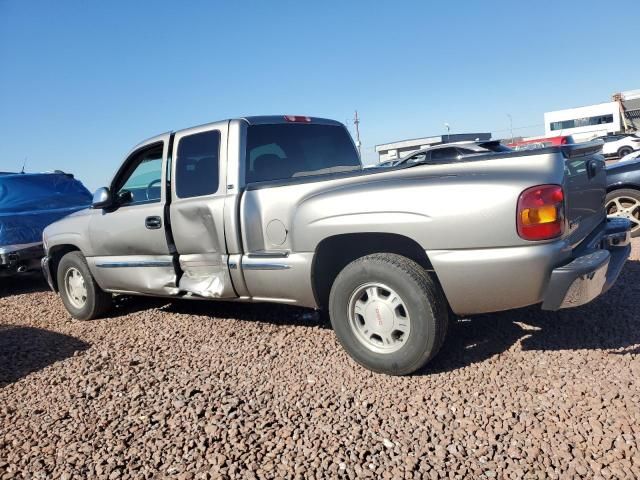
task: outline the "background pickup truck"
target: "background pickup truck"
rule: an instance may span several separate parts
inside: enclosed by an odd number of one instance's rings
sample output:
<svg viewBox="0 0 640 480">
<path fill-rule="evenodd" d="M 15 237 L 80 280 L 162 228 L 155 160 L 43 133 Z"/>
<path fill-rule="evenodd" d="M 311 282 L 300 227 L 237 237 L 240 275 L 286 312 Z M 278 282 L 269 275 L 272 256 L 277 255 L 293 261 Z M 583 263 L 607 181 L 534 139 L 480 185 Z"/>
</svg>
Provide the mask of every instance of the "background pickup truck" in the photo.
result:
<svg viewBox="0 0 640 480">
<path fill-rule="evenodd" d="M 607 220 L 604 209 L 605 173 L 600 143 L 546 148 L 528 152 L 492 152 L 435 164 L 363 170 L 351 138 L 344 126 L 331 120 L 294 116 L 269 116 L 227 120 L 153 137 L 133 149 L 108 187 L 96 191 L 92 208 L 74 214 L 45 229 L 43 269 L 53 290 L 59 291 L 66 308 L 75 319 L 90 319 L 106 313 L 113 293 L 260 302 L 278 302 L 328 310 L 337 338 L 354 359 L 371 370 L 405 375 L 425 365 L 441 348 L 451 314 L 464 315 L 504 310 L 535 304 L 552 310 L 584 304 L 602 293 L 614 282 L 630 252 L 628 220 Z"/>
</svg>

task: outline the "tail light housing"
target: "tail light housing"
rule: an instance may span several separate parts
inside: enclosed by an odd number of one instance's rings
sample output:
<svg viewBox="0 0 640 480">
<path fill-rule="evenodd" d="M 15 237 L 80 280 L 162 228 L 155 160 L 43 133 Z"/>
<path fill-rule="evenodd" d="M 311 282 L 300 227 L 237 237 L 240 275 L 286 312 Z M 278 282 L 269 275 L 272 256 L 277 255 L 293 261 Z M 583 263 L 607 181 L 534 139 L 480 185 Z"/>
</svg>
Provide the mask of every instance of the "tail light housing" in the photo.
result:
<svg viewBox="0 0 640 480">
<path fill-rule="evenodd" d="M 555 238 L 561 236 L 564 231 L 564 193 L 561 185 L 539 185 L 528 189 L 522 192 L 518 200 L 517 209 L 517 230 L 520 237 L 526 240 L 543 240 Z"/>
</svg>

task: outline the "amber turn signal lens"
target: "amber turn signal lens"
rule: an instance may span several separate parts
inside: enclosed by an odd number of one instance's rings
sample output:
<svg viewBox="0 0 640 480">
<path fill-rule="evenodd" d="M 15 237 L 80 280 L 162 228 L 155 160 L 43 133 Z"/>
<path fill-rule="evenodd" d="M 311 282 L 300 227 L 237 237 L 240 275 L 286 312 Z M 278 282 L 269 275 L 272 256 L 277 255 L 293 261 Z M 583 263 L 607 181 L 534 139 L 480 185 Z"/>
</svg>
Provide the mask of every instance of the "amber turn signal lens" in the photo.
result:
<svg viewBox="0 0 640 480">
<path fill-rule="evenodd" d="M 526 226 L 554 222 L 558 220 L 558 208 L 554 205 L 546 205 L 538 208 L 527 208 L 522 211 L 522 224 Z"/>
</svg>

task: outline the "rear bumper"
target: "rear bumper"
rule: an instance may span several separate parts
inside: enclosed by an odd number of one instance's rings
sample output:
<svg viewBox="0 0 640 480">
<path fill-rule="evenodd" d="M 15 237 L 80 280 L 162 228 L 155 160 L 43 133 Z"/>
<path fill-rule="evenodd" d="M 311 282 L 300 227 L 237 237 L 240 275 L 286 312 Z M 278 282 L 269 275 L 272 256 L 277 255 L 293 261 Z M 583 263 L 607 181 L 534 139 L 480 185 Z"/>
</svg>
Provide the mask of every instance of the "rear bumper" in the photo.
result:
<svg viewBox="0 0 640 480">
<path fill-rule="evenodd" d="M 36 270 L 40 264 L 40 260 L 44 254 L 42 243 L 34 243 L 30 244 L 15 245 L 0 247 L 0 276 L 12 275 L 17 273 L 21 273 Z"/>
<path fill-rule="evenodd" d="M 547 310 L 556 310 L 584 305 L 605 292 L 614 284 L 631 252 L 630 235 L 630 221 L 620 218 L 609 218 L 603 233 L 579 251 L 571 262 L 553 270 L 544 297 L 542 309 Z"/>
<path fill-rule="evenodd" d="M 514 247 L 487 249 L 441 250 L 430 250 L 426 252 L 453 312 L 459 315 L 470 315 L 508 310 L 543 303 L 545 309 L 555 310 L 585 303 L 606 291 L 615 281 L 630 252 L 627 219 L 609 219 L 597 228 L 576 248 L 566 239 L 543 243 Z M 598 269 L 605 269 L 605 279 L 602 283 L 602 271 L 596 279 Z M 601 250 L 605 252 L 593 256 L 589 255 Z M 571 301 L 570 296 L 576 292 L 575 300 Z M 575 282 L 573 291 L 568 291 Z"/>
</svg>

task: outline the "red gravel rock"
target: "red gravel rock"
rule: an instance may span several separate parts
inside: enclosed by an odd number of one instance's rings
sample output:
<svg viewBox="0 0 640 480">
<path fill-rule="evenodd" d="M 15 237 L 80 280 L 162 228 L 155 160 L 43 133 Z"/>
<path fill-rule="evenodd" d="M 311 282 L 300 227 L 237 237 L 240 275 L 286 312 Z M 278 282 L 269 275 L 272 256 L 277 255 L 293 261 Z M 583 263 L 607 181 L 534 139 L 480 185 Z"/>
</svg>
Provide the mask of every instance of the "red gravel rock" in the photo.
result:
<svg viewBox="0 0 640 480">
<path fill-rule="evenodd" d="M 575 310 L 547 314 L 535 307 L 457 321 L 440 355 L 420 374 L 400 379 L 374 374 L 352 363 L 322 319 L 303 310 L 281 306 L 121 298 L 111 318 L 84 323 L 71 321 L 59 300 L 38 278 L 0 279 L 0 478 L 165 478 L 188 479 L 225 478 L 428 478 L 451 477 L 502 478 L 640 478 L 640 319 L 635 310 L 640 304 L 640 241 L 634 241 L 634 261 L 629 262 L 616 286 L 601 299 Z"/>
</svg>

